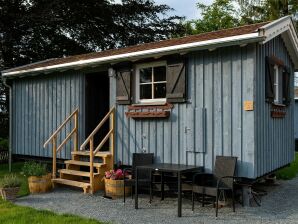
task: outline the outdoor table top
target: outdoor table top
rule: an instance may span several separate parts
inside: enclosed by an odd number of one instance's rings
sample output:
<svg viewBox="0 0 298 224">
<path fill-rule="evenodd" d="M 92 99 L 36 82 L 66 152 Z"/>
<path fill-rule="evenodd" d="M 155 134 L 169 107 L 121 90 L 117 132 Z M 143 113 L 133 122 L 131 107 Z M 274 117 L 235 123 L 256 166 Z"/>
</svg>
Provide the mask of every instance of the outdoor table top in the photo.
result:
<svg viewBox="0 0 298 224">
<path fill-rule="evenodd" d="M 189 172 L 193 170 L 194 171 L 203 171 L 203 167 L 201 166 L 186 165 L 180 164 L 161 163 L 160 163 L 157 163 L 148 165 L 137 166 L 138 169 L 152 169 L 157 171 L 168 172 Z"/>
</svg>

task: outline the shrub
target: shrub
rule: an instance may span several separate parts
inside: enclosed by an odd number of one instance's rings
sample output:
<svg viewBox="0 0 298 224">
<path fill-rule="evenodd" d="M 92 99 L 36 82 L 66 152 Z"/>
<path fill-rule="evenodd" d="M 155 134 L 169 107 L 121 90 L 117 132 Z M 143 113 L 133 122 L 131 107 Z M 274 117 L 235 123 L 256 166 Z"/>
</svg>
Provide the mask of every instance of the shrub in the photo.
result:
<svg viewBox="0 0 298 224">
<path fill-rule="evenodd" d="M 9 146 L 9 142 L 8 139 L 6 139 L 0 138 L 0 150 L 8 150 Z"/>
<path fill-rule="evenodd" d="M 0 182 L 0 188 L 9 188 L 20 187 L 21 185 L 21 180 L 14 174 L 7 174 L 9 175 L 5 175 L 3 179 Z"/>
<path fill-rule="evenodd" d="M 25 176 L 37 176 L 39 177 L 44 175 L 47 174 L 46 166 L 47 165 L 34 162 L 25 162 L 24 166 L 22 170 Z"/>
</svg>

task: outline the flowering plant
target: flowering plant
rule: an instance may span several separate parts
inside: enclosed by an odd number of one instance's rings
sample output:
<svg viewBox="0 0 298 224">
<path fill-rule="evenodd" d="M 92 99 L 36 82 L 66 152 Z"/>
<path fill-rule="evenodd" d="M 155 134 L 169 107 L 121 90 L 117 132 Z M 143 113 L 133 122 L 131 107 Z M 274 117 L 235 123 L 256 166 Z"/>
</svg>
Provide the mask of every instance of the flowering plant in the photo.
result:
<svg viewBox="0 0 298 224">
<path fill-rule="evenodd" d="M 105 174 L 105 178 L 108 179 L 116 180 L 120 180 L 124 179 L 124 175 L 127 176 L 128 174 L 126 171 L 125 175 L 124 172 L 120 169 L 116 169 L 118 170 L 114 170 L 106 171 Z"/>
</svg>

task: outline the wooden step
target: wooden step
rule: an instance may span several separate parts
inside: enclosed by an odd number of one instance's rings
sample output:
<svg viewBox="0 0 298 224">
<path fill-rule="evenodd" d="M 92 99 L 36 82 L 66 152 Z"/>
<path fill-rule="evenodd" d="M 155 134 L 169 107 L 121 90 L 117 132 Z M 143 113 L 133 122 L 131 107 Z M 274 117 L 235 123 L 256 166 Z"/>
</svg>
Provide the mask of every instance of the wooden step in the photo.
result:
<svg viewBox="0 0 298 224">
<path fill-rule="evenodd" d="M 76 181 L 66 179 L 58 178 L 54 178 L 56 179 L 52 179 L 52 183 L 61 184 L 65 185 L 70 186 L 76 187 L 83 188 L 84 192 L 84 194 L 86 194 L 90 188 L 91 187 L 90 183 L 88 183 Z"/>
<path fill-rule="evenodd" d="M 72 151 L 71 154 L 73 155 L 86 156 L 90 156 L 90 151 Z M 110 157 L 112 155 L 111 152 L 99 151 L 101 152 L 98 152 L 93 156 L 98 157 Z"/>
<path fill-rule="evenodd" d="M 83 166 L 88 166 L 88 167 L 90 166 L 90 162 L 86 161 L 70 160 L 68 160 L 63 163 L 68 164 Z M 97 168 L 99 168 L 105 166 L 106 166 L 106 164 L 100 163 L 93 163 L 93 166 Z"/>
<path fill-rule="evenodd" d="M 86 177 L 90 177 L 90 172 L 79 171 L 66 169 L 63 169 L 59 170 L 60 173 L 65 174 L 77 176 Z M 98 173 L 94 173 L 94 176 L 101 175 Z"/>
</svg>

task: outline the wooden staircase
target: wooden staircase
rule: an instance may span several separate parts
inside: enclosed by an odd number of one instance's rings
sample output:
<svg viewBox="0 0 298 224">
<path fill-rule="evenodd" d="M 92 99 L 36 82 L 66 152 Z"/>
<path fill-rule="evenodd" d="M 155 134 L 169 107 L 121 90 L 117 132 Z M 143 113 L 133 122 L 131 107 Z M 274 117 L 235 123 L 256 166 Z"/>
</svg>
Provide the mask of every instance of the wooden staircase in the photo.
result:
<svg viewBox="0 0 298 224">
<path fill-rule="evenodd" d="M 112 169 L 114 162 L 114 142 L 115 108 L 113 107 L 88 137 L 81 146 L 79 151 L 78 148 L 78 110 L 75 110 L 61 125 L 44 144 L 44 147 L 52 141 L 53 161 L 53 167 L 52 180 L 53 186 L 60 184 L 82 188 L 84 192 L 93 194 L 96 191 L 105 189 L 103 179 L 105 171 Z M 59 178 L 57 178 L 56 161 L 57 152 L 59 152 L 63 147 L 73 136 L 74 149 L 71 153 L 71 160 L 65 160 L 66 169 L 59 169 Z M 104 123 L 109 120 L 110 124 L 110 129 L 106 136 L 102 140 L 98 146 L 94 149 L 94 136 L 100 129 Z M 74 118 L 74 128 L 67 136 L 57 148 L 57 136 L 64 126 Z M 108 140 L 110 140 L 110 151 L 101 151 L 103 147 Z M 89 146 L 89 150 L 85 150 L 87 145 Z"/>
</svg>

